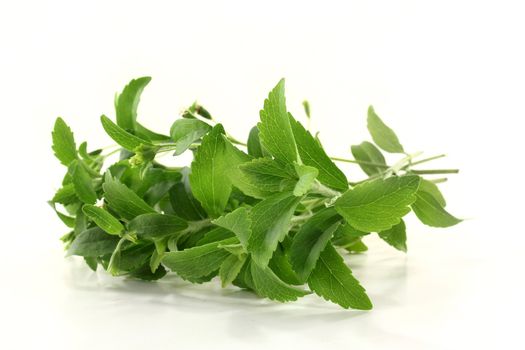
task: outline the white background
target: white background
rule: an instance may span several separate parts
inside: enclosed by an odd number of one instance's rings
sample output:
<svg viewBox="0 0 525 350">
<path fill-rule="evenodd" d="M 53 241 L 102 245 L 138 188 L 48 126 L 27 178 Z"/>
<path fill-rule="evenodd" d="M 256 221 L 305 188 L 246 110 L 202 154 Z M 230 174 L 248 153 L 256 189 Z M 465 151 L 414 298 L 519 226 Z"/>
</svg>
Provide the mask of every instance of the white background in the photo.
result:
<svg viewBox="0 0 525 350">
<path fill-rule="evenodd" d="M 523 132 L 525 85 L 525 11 L 518 1 L 318 1 L 211 1 L 141 1 L 0 1 L 0 78 L 2 218 L 0 344 L 1 349 L 30 348 L 76 349 L 213 348 L 396 349 L 523 348 L 524 277 Z M 299 118 L 303 118 L 300 102 L 307 97 L 312 104 L 313 126 L 332 155 L 349 157 L 349 146 L 367 139 L 365 112 L 369 104 L 395 129 L 408 152 L 424 151 L 427 156 L 444 152 L 449 156 L 432 167 L 460 167 L 461 173 L 442 186 L 452 213 L 468 220 L 450 229 L 434 229 L 421 225 L 411 216 L 407 219 L 409 252 L 405 256 L 372 236 L 368 253 L 347 260 L 375 303 L 373 312 L 348 312 L 311 295 L 294 304 L 274 304 L 233 288 L 223 290 L 215 283 L 193 287 L 173 276 L 157 284 L 111 278 L 101 272 L 94 274 L 75 259 L 65 259 L 58 237 L 66 231 L 46 203 L 58 186 L 64 169 L 52 156 L 49 133 L 58 114 L 70 124 L 78 141 L 88 140 L 93 148 L 112 143 L 102 133 L 98 118 L 103 112 L 114 118 L 113 96 L 132 78 L 150 74 L 154 78 L 145 90 L 139 110 L 139 120 L 157 131 L 166 131 L 182 109 L 198 99 L 239 139 L 256 123 L 264 97 L 282 76 L 287 78 L 287 106 Z M 360 179 L 358 168 L 345 166 L 351 179 Z"/>
</svg>

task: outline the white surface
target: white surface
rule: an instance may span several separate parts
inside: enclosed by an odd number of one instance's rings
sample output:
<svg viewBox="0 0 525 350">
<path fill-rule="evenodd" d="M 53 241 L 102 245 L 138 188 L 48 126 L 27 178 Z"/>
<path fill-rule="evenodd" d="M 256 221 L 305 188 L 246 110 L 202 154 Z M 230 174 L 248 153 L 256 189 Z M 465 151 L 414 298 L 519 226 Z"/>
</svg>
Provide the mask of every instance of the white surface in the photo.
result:
<svg viewBox="0 0 525 350">
<path fill-rule="evenodd" d="M 455 1 L 434 3 L 417 1 L 323 2 L 321 7 L 309 2 L 175 2 L 91 1 L 82 4 L 64 1 L 0 2 L 0 48 L 2 135 L 2 249 L 0 301 L 1 348 L 126 348 L 274 348 L 286 345 L 293 348 L 415 349 L 522 348 L 521 319 L 524 311 L 523 134 L 525 84 L 524 11 L 519 1 Z M 347 260 L 374 300 L 372 312 L 344 311 L 311 295 L 296 304 L 277 305 L 233 289 L 220 290 L 218 284 L 191 286 L 173 277 L 159 283 L 141 283 L 91 273 L 77 260 L 64 258 L 58 238 L 65 231 L 44 202 L 53 195 L 63 170 L 50 151 L 50 131 L 56 115 L 62 115 L 75 131 L 76 140 L 88 140 L 93 147 L 108 145 L 97 120 L 103 112 L 113 117 L 113 95 L 131 78 L 143 75 L 154 76 L 144 94 L 139 111 L 141 121 L 158 131 L 167 130 L 179 111 L 197 98 L 239 138 L 257 121 L 261 102 L 280 77 L 287 77 L 288 108 L 301 118 L 301 99 L 311 100 L 314 128 L 321 131 L 321 139 L 333 155 L 347 156 L 349 145 L 366 140 L 365 113 L 369 103 L 397 132 L 406 149 L 431 155 L 444 152 L 450 156 L 432 166 L 461 168 L 461 173 L 442 186 L 452 213 L 470 220 L 448 230 L 429 229 L 408 218 L 409 252 L 406 256 L 371 238 L 369 253 Z M 358 178 L 356 167 L 344 167 L 352 178 Z"/>
</svg>

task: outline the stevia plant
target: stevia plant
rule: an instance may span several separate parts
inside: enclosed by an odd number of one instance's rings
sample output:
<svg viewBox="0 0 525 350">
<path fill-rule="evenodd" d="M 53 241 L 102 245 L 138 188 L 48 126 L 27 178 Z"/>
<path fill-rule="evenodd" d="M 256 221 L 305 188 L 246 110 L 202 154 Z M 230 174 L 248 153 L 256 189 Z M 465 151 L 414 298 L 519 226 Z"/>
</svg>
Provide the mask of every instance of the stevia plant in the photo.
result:
<svg viewBox="0 0 525 350">
<path fill-rule="evenodd" d="M 118 144 L 114 150 L 100 149 L 89 151 L 86 141 L 77 146 L 72 132 L 61 117 L 57 119 L 52 134 L 54 154 L 67 169 L 61 187 L 49 203 L 70 231 L 61 238 L 69 255 L 81 256 L 93 271 L 99 266 L 115 276 L 127 276 L 150 281 L 162 278 L 169 269 L 191 283 L 206 283 L 218 275 L 223 287 L 231 284 L 270 299 L 282 302 L 292 301 L 312 292 L 345 308 L 369 310 L 372 304 L 365 291 L 343 260 L 342 253 L 360 253 L 366 251 L 365 237 L 374 233 L 395 249 L 406 252 L 406 228 L 402 218 L 412 210 L 422 223 L 434 227 L 449 227 L 462 221 L 445 211 L 446 202 L 436 184 L 447 179 L 425 179 L 422 175 L 457 173 L 456 169 L 418 170 L 413 168 L 444 155 L 417 160 L 418 154 L 407 154 L 393 131 L 381 120 L 371 106 L 368 111 L 367 125 L 374 143 L 366 141 L 350 147 L 354 159 L 328 157 L 319 140 L 286 110 L 284 79 L 270 92 L 260 113 L 260 122 L 251 129 L 246 143 L 236 140 L 198 103 L 192 104 L 172 126 L 169 135 L 153 132 L 137 121 L 137 108 L 142 91 L 151 80 L 148 76 L 131 81 L 115 99 L 116 123 L 106 116 L 101 117 L 102 128 Z M 369 178 L 351 183 L 333 161 L 349 162 L 359 166 Z M 170 167 L 162 164 L 158 156 L 167 152 L 175 157 L 187 152 L 193 153 L 193 160 L 188 167 Z M 387 164 L 382 151 L 399 155 L 399 161 L 392 165 Z M 310 119 L 310 105 L 304 102 L 305 115 Z M 111 164 L 106 164 L 117 151 L 120 157 Z"/>
</svg>

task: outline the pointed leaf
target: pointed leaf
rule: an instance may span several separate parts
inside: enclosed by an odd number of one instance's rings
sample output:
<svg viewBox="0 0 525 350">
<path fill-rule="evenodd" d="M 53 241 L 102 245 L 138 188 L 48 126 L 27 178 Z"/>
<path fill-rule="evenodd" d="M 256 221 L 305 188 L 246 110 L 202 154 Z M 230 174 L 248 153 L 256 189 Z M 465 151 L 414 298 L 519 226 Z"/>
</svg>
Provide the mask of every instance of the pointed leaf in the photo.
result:
<svg viewBox="0 0 525 350">
<path fill-rule="evenodd" d="M 72 181 L 75 189 L 75 193 L 82 202 L 89 204 L 94 204 L 97 200 L 98 196 L 94 189 L 93 185 L 92 180 L 88 173 L 80 161 L 75 161 L 71 163 L 70 162 L 69 171 L 72 177 Z"/>
<path fill-rule="evenodd" d="M 209 132 L 212 128 L 210 125 L 197 119 L 179 119 L 172 124 L 170 132 L 171 138 L 175 143 L 175 149 L 176 147 L 175 155 L 180 155 L 190 147 L 192 143 L 200 139 Z"/>
<path fill-rule="evenodd" d="M 121 222 L 117 219 L 107 211 L 99 207 L 93 205 L 85 204 L 82 209 L 85 215 L 95 222 L 98 226 L 106 232 L 113 235 L 118 235 L 124 230 L 124 226 L 120 223 Z"/>
<path fill-rule="evenodd" d="M 317 169 L 313 167 L 302 165 L 295 163 L 294 165 L 298 178 L 299 178 L 293 189 L 293 194 L 298 197 L 305 195 L 310 190 L 316 179 L 319 173 Z"/>
<path fill-rule="evenodd" d="M 348 182 L 344 174 L 333 162 L 326 153 L 320 144 L 303 126 L 290 115 L 289 116 L 290 123 L 297 146 L 299 154 L 303 164 L 309 166 L 317 168 L 319 172 L 318 179 L 322 184 L 337 190 L 343 191 L 348 188 Z"/>
<path fill-rule="evenodd" d="M 231 182 L 226 175 L 227 168 L 226 153 L 226 146 L 223 137 L 224 130 L 219 123 L 203 138 L 201 146 L 198 149 L 191 167 L 190 181 L 193 194 L 199 201 L 208 214 L 212 217 L 217 217 L 221 215 L 225 208 L 231 192 Z"/>
<path fill-rule="evenodd" d="M 252 222 L 252 233 L 248 245 L 248 250 L 252 253 L 252 257 L 255 262 L 261 266 L 266 266 L 270 259 L 279 242 L 283 240 L 290 228 L 291 224 L 291 218 L 302 197 L 296 197 L 291 193 L 285 192 L 276 194 L 260 202 L 253 207 L 251 212 Z"/>
<path fill-rule="evenodd" d="M 247 248 L 249 239 L 251 234 L 251 226 L 252 222 L 248 210 L 244 207 L 239 207 L 234 211 L 218 218 L 211 222 L 216 225 L 224 228 L 234 232 L 237 237 L 243 246 Z"/>
<path fill-rule="evenodd" d="M 221 227 L 217 227 L 213 228 L 209 231 L 205 233 L 203 237 L 196 242 L 197 247 L 198 246 L 210 243 L 224 240 L 230 238 L 235 237 L 235 234 L 229 230 L 226 229 Z"/>
<path fill-rule="evenodd" d="M 352 254 L 364 252 L 368 250 L 368 248 L 362 241 L 362 239 L 358 239 L 353 243 L 344 247 L 345 250 Z"/>
<path fill-rule="evenodd" d="M 370 133 L 375 144 L 385 151 L 392 153 L 404 153 L 403 146 L 399 142 L 397 136 L 392 129 L 385 124 L 375 112 L 374 108 L 371 105 L 368 110 L 367 126 Z"/>
<path fill-rule="evenodd" d="M 269 267 L 261 267 L 255 263 L 250 263 L 251 274 L 256 292 L 261 296 L 274 300 L 282 302 L 294 301 L 303 296 L 309 294 L 309 292 L 291 286 L 279 279 Z"/>
<path fill-rule="evenodd" d="M 141 198 L 134 192 L 124 184 L 120 183 L 117 179 L 113 178 L 109 172 L 106 172 L 105 181 L 103 185 L 103 189 L 105 194 L 105 199 L 111 208 L 127 220 L 131 220 L 140 214 L 153 213 L 156 211 L 151 207 Z"/>
<path fill-rule="evenodd" d="M 403 220 L 401 220 L 400 223 L 387 230 L 379 232 L 378 234 L 382 239 L 393 247 L 401 251 L 405 252 L 407 251 L 406 238 L 406 228 L 405 224 Z"/>
<path fill-rule="evenodd" d="M 48 203 L 53 209 L 59 218 L 67 227 L 74 228 L 75 226 L 76 219 L 73 217 L 71 217 L 62 213 L 56 209 L 55 203 L 53 201 L 49 201 Z"/>
<path fill-rule="evenodd" d="M 446 211 L 437 199 L 430 193 L 423 190 L 417 192 L 417 200 L 412 205 L 412 209 L 421 222 L 429 226 L 436 227 L 449 227 L 460 223 L 462 220 L 455 217 Z"/>
<path fill-rule="evenodd" d="M 101 120 L 102 125 L 107 134 L 118 144 L 124 148 L 130 151 L 134 151 L 138 146 L 145 145 L 152 146 L 151 143 L 132 134 L 127 131 L 116 124 L 103 114 Z"/>
<path fill-rule="evenodd" d="M 188 225 L 186 221 L 176 216 L 154 213 L 146 213 L 148 214 L 143 214 L 136 217 L 128 223 L 128 230 L 137 234 L 138 237 L 146 239 L 160 239 L 165 237 L 182 231 L 188 227 Z"/>
<path fill-rule="evenodd" d="M 247 148 L 248 154 L 254 157 L 255 158 L 259 158 L 264 157 L 264 153 L 260 141 L 259 134 L 259 130 L 256 125 L 250 130 L 247 144 Z"/>
<path fill-rule="evenodd" d="M 314 268 L 320 255 L 338 227 L 341 218 L 333 207 L 329 207 L 321 210 L 314 214 L 309 220 L 304 223 L 294 237 L 290 250 L 290 259 L 294 269 L 302 280 L 306 281 L 308 277 Z"/>
<path fill-rule="evenodd" d="M 369 176 L 381 173 L 386 167 L 386 162 L 384 157 L 380 150 L 370 142 L 364 141 L 359 145 L 355 145 L 351 146 L 351 151 L 355 159 L 359 161 L 375 163 L 379 164 L 384 165 L 384 167 L 365 164 L 359 164 L 362 170 Z"/>
<path fill-rule="evenodd" d="M 108 234 L 98 227 L 95 227 L 84 231 L 78 235 L 72 243 L 68 251 L 68 255 L 77 255 L 87 257 L 95 257 L 110 254 L 114 251 L 119 241 L 119 237 Z"/>
<path fill-rule="evenodd" d="M 77 159 L 77 153 L 76 146 L 73 133 L 69 127 L 62 118 L 58 117 L 55 122 L 54 127 L 52 134 L 52 138 L 53 142 L 52 148 L 54 152 L 57 159 L 64 165 L 68 166 L 73 160 Z"/>
<path fill-rule="evenodd" d="M 75 184 L 72 183 L 65 185 L 58 190 L 51 201 L 55 203 L 59 203 L 65 205 L 78 201 L 78 198 L 76 194 L 74 185 Z"/>
<path fill-rule="evenodd" d="M 221 265 L 219 270 L 219 274 L 221 281 L 221 285 L 223 288 L 232 283 L 238 275 L 246 260 L 246 255 L 244 254 L 240 256 L 235 255 L 231 255 L 223 261 Z"/>
<path fill-rule="evenodd" d="M 187 220 L 199 220 L 205 217 L 206 214 L 200 204 L 193 196 L 189 188 L 184 183 L 180 182 L 172 186 L 169 192 L 170 202 L 172 207 L 175 214 L 180 217 Z"/>
<path fill-rule="evenodd" d="M 223 241 L 215 242 L 200 246 L 183 250 L 184 251 L 167 252 L 162 260 L 163 264 L 183 278 L 188 279 L 203 277 L 219 269 L 222 263 L 230 254 L 229 252 L 217 246 L 221 244 L 227 244 L 236 242 L 236 238 L 230 238 Z"/>
<path fill-rule="evenodd" d="M 378 232 L 386 230 L 399 223 L 402 217 L 410 211 L 409 205 L 413 203 L 416 199 L 416 193 L 418 189 L 420 180 L 418 176 L 410 175 L 398 177 L 394 176 L 385 180 L 381 179 L 372 180 L 359 185 L 343 194 L 335 203 L 335 208 L 355 229 L 366 232 Z"/>
<path fill-rule="evenodd" d="M 312 291 L 318 295 L 343 307 L 364 310 L 370 310 L 372 306 L 371 302 L 366 293 L 364 288 L 360 285 L 358 280 L 354 278 L 351 271 L 345 263 L 343 259 L 331 244 L 328 244 L 323 251 L 320 256 L 315 269 L 312 272 L 308 280 L 308 284 Z"/>
<path fill-rule="evenodd" d="M 242 173 L 242 179 L 253 186 L 248 188 L 241 185 L 241 190 L 247 194 L 259 198 L 265 198 L 277 192 L 289 191 L 293 190 L 297 181 L 296 175 L 294 169 L 278 161 L 268 158 L 258 158 L 242 164 L 239 167 Z"/>
<path fill-rule="evenodd" d="M 289 249 L 282 243 L 277 245 L 277 247 L 273 254 L 268 266 L 282 281 L 288 284 L 295 285 L 303 285 L 304 283 L 293 269 L 291 263 L 290 264 Z"/>
<path fill-rule="evenodd" d="M 151 77 L 143 77 L 131 80 L 125 87 L 116 100 L 116 114 L 117 124 L 122 128 L 126 130 L 135 130 L 137 115 L 137 109 L 143 89 L 151 81 Z"/>
<path fill-rule="evenodd" d="M 446 201 L 444 197 L 436 184 L 430 181 L 423 179 L 421 179 L 421 183 L 418 192 L 426 192 L 430 194 L 442 207 L 446 207 Z"/>
<path fill-rule="evenodd" d="M 346 222 L 339 226 L 333 236 L 332 240 L 332 244 L 346 249 L 351 246 L 360 241 L 362 237 L 370 234 L 367 232 L 359 231 Z"/>
<path fill-rule="evenodd" d="M 297 147 L 295 143 L 293 134 L 291 129 L 285 102 L 285 83 L 283 78 L 270 93 L 268 97 L 264 102 L 264 108 L 260 112 L 260 117 L 261 121 L 258 123 L 259 135 L 262 145 L 277 159 L 286 163 L 292 163 L 298 161 Z"/>
<path fill-rule="evenodd" d="M 169 141 L 170 137 L 169 136 L 157 133 L 145 127 L 138 122 L 135 122 L 135 135 L 143 139 L 150 141 Z"/>
</svg>

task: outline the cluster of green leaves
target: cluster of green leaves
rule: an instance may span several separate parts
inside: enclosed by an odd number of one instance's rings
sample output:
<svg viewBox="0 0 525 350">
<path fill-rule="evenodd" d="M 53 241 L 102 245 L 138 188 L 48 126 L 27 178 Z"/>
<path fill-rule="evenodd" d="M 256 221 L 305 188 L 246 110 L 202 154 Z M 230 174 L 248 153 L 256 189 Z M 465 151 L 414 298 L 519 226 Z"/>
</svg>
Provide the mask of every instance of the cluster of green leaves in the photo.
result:
<svg viewBox="0 0 525 350">
<path fill-rule="evenodd" d="M 292 301 L 312 292 L 345 308 L 372 309 L 372 303 L 340 253 L 360 253 L 368 249 L 362 239 L 373 232 L 394 248 L 403 251 L 407 250 L 405 226 L 402 218 L 412 210 L 424 224 L 437 227 L 452 226 L 460 221 L 445 210 L 445 201 L 435 182 L 419 176 L 425 171 L 412 170 L 412 157 L 406 154 L 396 135 L 377 115 L 371 106 L 368 112 L 368 127 L 374 144 L 366 141 L 351 147 L 354 160 L 341 160 L 358 164 L 369 177 L 358 183 L 350 183 L 331 157 L 327 155 L 320 142 L 286 110 L 284 79 L 270 92 L 260 113 L 260 122 L 252 128 L 246 143 L 235 140 L 215 121 L 207 110 L 194 102 L 172 126 L 169 135 L 152 132 L 137 121 L 137 107 L 143 90 L 151 78 L 143 77 L 130 82 L 115 99 L 116 123 L 105 116 L 101 117 L 102 127 L 118 146 L 114 151 L 107 153 L 100 149 L 89 151 L 85 142 L 77 146 L 72 131 L 60 117 L 56 121 L 52 135 L 54 154 L 67 169 L 60 188 L 49 203 L 70 231 L 62 239 L 69 255 L 81 256 L 94 271 L 100 266 L 113 275 L 124 275 L 146 280 L 158 280 L 170 270 L 192 283 L 208 282 L 218 275 L 223 287 L 231 284 L 254 292 L 259 296 L 282 302 Z M 193 151 L 193 161 L 189 167 L 168 167 L 160 162 L 156 155 L 172 151 L 174 156 Z M 401 154 L 404 158 L 393 166 L 388 166 L 381 150 Z M 120 157 L 111 164 L 106 161 L 117 151 Z M 311 107 L 305 101 L 304 106 L 309 119 Z"/>
</svg>

